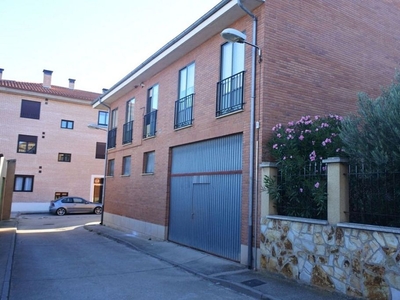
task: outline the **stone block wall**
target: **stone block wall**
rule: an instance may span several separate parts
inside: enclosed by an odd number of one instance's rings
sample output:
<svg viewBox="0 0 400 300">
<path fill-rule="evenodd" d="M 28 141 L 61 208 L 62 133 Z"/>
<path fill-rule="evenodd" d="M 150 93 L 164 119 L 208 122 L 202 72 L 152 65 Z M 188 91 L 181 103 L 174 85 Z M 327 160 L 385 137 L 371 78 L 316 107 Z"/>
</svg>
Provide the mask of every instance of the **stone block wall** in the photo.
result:
<svg viewBox="0 0 400 300">
<path fill-rule="evenodd" d="M 345 223 L 330 226 L 326 221 L 279 216 L 269 216 L 262 219 L 260 245 L 261 260 L 260 264 L 261 270 L 282 274 L 286 277 L 304 282 L 315 286 L 340 292 L 350 296 L 368 299 L 400 299 L 400 229 Z"/>
</svg>

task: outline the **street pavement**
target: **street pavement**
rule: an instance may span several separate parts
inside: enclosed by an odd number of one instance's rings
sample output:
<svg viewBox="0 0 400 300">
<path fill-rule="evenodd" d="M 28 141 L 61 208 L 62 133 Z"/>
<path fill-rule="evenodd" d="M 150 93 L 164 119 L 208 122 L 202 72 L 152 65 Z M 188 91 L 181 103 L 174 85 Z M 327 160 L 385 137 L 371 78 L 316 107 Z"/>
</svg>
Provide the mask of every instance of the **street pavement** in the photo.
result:
<svg viewBox="0 0 400 300">
<path fill-rule="evenodd" d="M 352 299 L 335 292 L 326 291 L 306 285 L 296 281 L 286 279 L 278 275 L 251 270 L 244 266 L 234 262 L 170 242 L 152 239 L 148 237 L 133 235 L 95 223 L 90 223 L 83 226 L 86 230 L 116 243 L 121 244 L 142 255 L 140 259 L 143 265 L 147 262 L 146 256 L 149 260 L 148 264 L 162 263 L 168 265 L 174 269 L 184 271 L 212 284 L 212 288 L 224 288 L 224 294 L 230 299 L 248 299 L 248 297 L 259 299 L 282 300 L 308 299 L 313 300 L 321 299 L 336 300 Z M 20 298 L 9 298 L 11 286 L 15 286 L 13 280 L 18 271 L 18 264 L 13 261 L 14 257 L 15 245 L 19 216 L 14 216 L 10 221 L 0 221 L 0 278 L 1 300 L 16 300 Z M 210 299 L 210 291 L 196 291 L 192 281 L 192 290 L 183 289 L 179 297 L 173 294 L 169 295 L 165 290 L 165 299 L 203 299 L 196 292 Z M 146 294 L 139 294 L 131 299 L 153 299 L 150 288 Z M 166 276 L 176 277 L 177 285 L 189 284 L 179 280 L 179 276 L 171 271 Z M 116 291 L 114 299 L 123 299 L 122 295 Z M 98 299 L 93 292 L 90 296 L 83 299 Z M 57 299 L 64 299 L 59 294 Z M 56 271 L 63 272 L 63 268 Z M 206 289 L 212 289 L 208 285 Z M 164 299 L 162 296 L 156 299 Z"/>
</svg>

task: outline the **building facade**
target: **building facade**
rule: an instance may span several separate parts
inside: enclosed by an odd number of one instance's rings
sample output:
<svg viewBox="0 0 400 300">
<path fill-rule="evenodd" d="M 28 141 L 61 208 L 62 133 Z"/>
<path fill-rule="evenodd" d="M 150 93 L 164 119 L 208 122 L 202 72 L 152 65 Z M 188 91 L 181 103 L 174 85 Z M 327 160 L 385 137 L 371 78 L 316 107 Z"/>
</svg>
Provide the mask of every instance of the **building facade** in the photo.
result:
<svg viewBox="0 0 400 300">
<path fill-rule="evenodd" d="M 74 89 L 75 80 L 70 79 L 68 88 L 51 85 L 52 71 L 43 70 L 43 83 L 29 83 L 3 79 L 3 69 L 0 69 L 0 121 L 1 125 L 0 136 L 0 152 L 8 159 L 16 159 L 14 187 L 12 198 L 12 211 L 48 211 L 49 202 L 63 195 L 80 196 L 91 201 L 102 201 L 102 183 L 104 175 L 106 132 L 89 128 L 88 124 L 106 123 L 108 110 L 93 110 L 91 104 L 100 94 Z"/>
<path fill-rule="evenodd" d="M 260 194 L 262 190 L 262 180 L 258 165 L 270 158 L 266 145 L 275 124 L 298 120 L 304 115 L 338 114 L 343 116 L 355 110 L 358 92 L 379 93 L 375 88 L 390 81 L 398 64 L 400 52 L 396 30 L 399 24 L 400 7 L 394 4 L 370 0 L 362 1 L 270 1 L 254 0 L 232 1 L 224 0 L 117 83 L 92 104 L 96 109 L 106 105 L 110 107 L 110 124 L 108 136 L 108 160 L 104 220 L 105 225 L 176 242 L 253 266 L 259 253 Z M 231 43 L 223 39 L 220 34 L 225 28 L 233 28 L 246 36 L 246 43 Z"/>
</svg>

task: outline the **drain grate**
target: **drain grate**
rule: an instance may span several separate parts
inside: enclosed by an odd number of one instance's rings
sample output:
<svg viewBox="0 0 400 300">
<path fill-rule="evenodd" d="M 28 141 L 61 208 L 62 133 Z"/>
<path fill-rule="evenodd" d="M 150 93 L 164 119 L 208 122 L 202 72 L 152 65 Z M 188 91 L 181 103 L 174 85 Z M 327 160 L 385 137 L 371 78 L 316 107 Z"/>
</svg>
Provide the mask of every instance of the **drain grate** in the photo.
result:
<svg viewBox="0 0 400 300">
<path fill-rule="evenodd" d="M 249 280 L 241 282 L 241 283 L 250 287 L 254 287 L 262 285 L 266 283 L 266 282 L 256 279 L 253 279 Z"/>
</svg>

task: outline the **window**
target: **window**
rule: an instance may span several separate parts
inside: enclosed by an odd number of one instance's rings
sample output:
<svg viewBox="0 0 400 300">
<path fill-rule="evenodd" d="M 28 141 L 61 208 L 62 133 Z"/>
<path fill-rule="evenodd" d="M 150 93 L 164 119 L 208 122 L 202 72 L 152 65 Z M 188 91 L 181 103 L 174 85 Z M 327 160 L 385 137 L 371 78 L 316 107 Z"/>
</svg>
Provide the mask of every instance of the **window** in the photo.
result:
<svg viewBox="0 0 400 300">
<path fill-rule="evenodd" d="M 98 159 L 105 159 L 106 145 L 106 143 L 98 142 L 96 144 L 96 151 L 95 158 Z"/>
<path fill-rule="evenodd" d="M 61 128 L 68 129 L 73 129 L 74 125 L 74 121 L 68 120 L 61 120 Z"/>
<path fill-rule="evenodd" d="M 190 125 L 192 124 L 193 116 L 193 104 L 194 84 L 195 64 L 193 63 L 183 69 L 179 73 L 179 97 L 175 104 L 175 116 L 174 127 L 175 129 Z"/>
<path fill-rule="evenodd" d="M 61 162 L 71 162 L 71 154 L 69 153 L 59 153 L 58 156 L 58 161 Z"/>
<path fill-rule="evenodd" d="M 17 152 L 20 153 L 36 154 L 37 142 L 37 136 L 22 135 L 18 135 L 18 147 Z"/>
<path fill-rule="evenodd" d="M 155 85 L 148 90 L 148 94 L 146 110 L 146 116 L 145 114 L 144 119 L 143 138 L 145 138 L 155 136 L 156 132 L 157 111 L 158 107 L 158 96 L 159 86 Z"/>
<path fill-rule="evenodd" d="M 98 125 L 104 126 L 108 126 L 108 112 L 104 111 L 99 111 L 98 114 Z"/>
<path fill-rule="evenodd" d="M 62 197 L 68 196 L 68 192 L 55 192 L 55 195 L 54 200 L 56 200 Z"/>
<path fill-rule="evenodd" d="M 15 175 L 14 186 L 14 192 L 32 192 L 33 190 L 33 186 L 34 176 L 28 175 Z"/>
<path fill-rule="evenodd" d="M 130 176 L 131 168 L 131 156 L 126 156 L 124 157 L 123 158 L 123 164 L 122 175 L 128 176 L 129 174 Z"/>
<path fill-rule="evenodd" d="M 219 116 L 243 109 L 243 99 L 244 67 L 244 43 L 226 43 L 222 45 L 221 54 L 221 80 L 217 86 L 217 107 L 216 116 Z"/>
<path fill-rule="evenodd" d="M 115 148 L 116 146 L 117 125 L 118 114 L 118 110 L 117 108 L 111 111 L 111 128 L 109 132 L 108 133 L 108 148 Z"/>
<path fill-rule="evenodd" d="M 155 154 L 155 153 L 153 150 L 152 152 L 150 152 L 144 153 L 144 173 L 154 173 Z"/>
<path fill-rule="evenodd" d="M 108 161 L 107 176 L 114 176 L 114 170 L 115 160 L 113 159 L 111 159 Z"/>
<path fill-rule="evenodd" d="M 134 110 L 135 98 L 132 99 L 126 102 L 126 116 L 125 118 L 126 122 L 133 121 L 134 119 Z"/>
<path fill-rule="evenodd" d="M 111 115 L 111 127 L 112 129 L 117 128 L 118 114 L 118 108 L 114 109 L 113 108 Z"/>
<path fill-rule="evenodd" d="M 21 109 L 20 116 L 21 118 L 40 119 L 40 114 L 41 102 L 25 100 L 22 100 L 21 103 Z"/>
<path fill-rule="evenodd" d="M 134 106 L 135 100 L 134 98 L 126 102 L 126 110 L 125 123 L 123 127 L 123 144 L 131 143 L 132 142 L 133 134 L 134 111 Z"/>
</svg>

